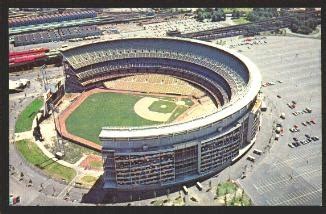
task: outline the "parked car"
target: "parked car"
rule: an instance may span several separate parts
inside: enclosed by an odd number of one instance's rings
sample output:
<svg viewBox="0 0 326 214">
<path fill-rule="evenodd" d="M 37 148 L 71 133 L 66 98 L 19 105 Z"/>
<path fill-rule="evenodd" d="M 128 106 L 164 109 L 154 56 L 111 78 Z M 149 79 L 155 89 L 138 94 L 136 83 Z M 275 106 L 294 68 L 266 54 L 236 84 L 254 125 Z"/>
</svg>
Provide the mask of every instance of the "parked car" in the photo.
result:
<svg viewBox="0 0 326 214">
<path fill-rule="evenodd" d="M 285 119 L 285 113 L 281 113 L 280 118 Z"/>
<path fill-rule="evenodd" d="M 310 138 L 310 135 L 306 134 L 305 135 L 306 138 Z"/>
<path fill-rule="evenodd" d="M 309 113 L 311 113 L 313 111 L 309 108 L 307 106 L 305 110 Z"/>
<path fill-rule="evenodd" d="M 281 98 L 281 96 L 279 95 L 276 96 L 279 98 Z"/>
<path fill-rule="evenodd" d="M 288 145 L 290 148 L 294 148 L 294 145 L 292 143 L 288 143 Z"/>
<path fill-rule="evenodd" d="M 297 141 L 299 140 L 295 137 L 293 137 L 294 142 L 295 141 Z"/>
<path fill-rule="evenodd" d="M 300 123 L 305 126 L 306 126 L 305 122 Z"/>
<path fill-rule="evenodd" d="M 306 124 L 311 125 L 310 121 L 306 121 Z"/>
<path fill-rule="evenodd" d="M 297 142 L 293 142 L 295 143 L 291 143 L 296 147 L 300 146 L 301 145 Z"/>
<path fill-rule="evenodd" d="M 296 102 L 294 101 L 291 102 L 295 105 L 296 105 Z"/>
<path fill-rule="evenodd" d="M 315 124 L 317 123 L 313 120 L 309 121 L 313 124 Z"/>
<path fill-rule="evenodd" d="M 298 128 L 298 125 L 295 124 L 294 127 L 297 128 Z"/>
</svg>

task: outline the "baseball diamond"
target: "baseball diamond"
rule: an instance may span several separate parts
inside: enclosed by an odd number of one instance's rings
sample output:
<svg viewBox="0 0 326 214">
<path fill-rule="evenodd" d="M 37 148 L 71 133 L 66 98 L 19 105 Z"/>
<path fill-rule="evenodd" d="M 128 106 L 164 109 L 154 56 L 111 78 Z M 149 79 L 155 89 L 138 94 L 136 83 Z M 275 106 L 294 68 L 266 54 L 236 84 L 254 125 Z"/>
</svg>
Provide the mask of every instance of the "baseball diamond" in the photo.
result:
<svg viewBox="0 0 326 214">
<path fill-rule="evenodd" d="M 255 142 L 256 135 L 260 125 L 260 110 L 261 100 L 259 93 L 261 86 L 261 76 L 259 70 L 249 59 L 235 51 L 211 43 L 190 39 L 161 37 L 163 38 L 133 38 L 96 42 L 79 46 L 66 48 L 61 51 L 65 73 L 65 90 L 69 93 L 81 93 L 77 100 L 65 111 L 60 115 L 58 120 L 62 130 L 61 135 L 74 141 L 90 147 L 94 146 L 102 151 L 104 174 L 104 188 L 124 190 L 143 190 L 163 188 L 195 180 L 212 175 L 222 170 L 238 158 L 240 150 L 246 149 Z M 174 120 L 194 105 L 206 105 L 201 103 L 203 99 L 199 97 L 180 97 L 183 93 L 175 94 L 175 101 L 153 96 L 145 92 L 138 95 L 132 94 L 130 90 L 121 90 L 122 94 L 111 95 L 105 83 L 111 80 L 144 74 L 169 75 L 190 83 L 205 92 L 213 101 L 216 106 L 217 110 L 212 113 L 186 121 L 181 121 Z M 125 103 L 121 102 L 114 106 L 115 100 L 109 96 L 129 97 L 133 102 Z M 85 129 L 97 129 L 92 136 L 87 136 Z M 96 109 L 89 110 L 94 102 L 100 102 Z M 75 136 L 76 131 L 85 135 Z M 122 125 L 120 121 L 130 121 Z M 93 120 L 99 121 L 95 126 Z M 90 95 L 93 91 L 98 93 Z"/>
</svg>

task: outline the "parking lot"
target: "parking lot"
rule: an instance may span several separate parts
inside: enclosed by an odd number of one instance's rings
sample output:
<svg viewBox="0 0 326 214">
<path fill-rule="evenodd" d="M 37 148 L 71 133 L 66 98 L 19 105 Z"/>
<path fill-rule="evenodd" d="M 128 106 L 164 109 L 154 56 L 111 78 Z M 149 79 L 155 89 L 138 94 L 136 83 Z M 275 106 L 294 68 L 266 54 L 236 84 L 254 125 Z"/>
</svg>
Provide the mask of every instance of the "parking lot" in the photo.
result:
<svg viewBox="0 0 326 214">
<path fill-rule="evenodd" d="M 271 36 L 266 39 L 267 43 L 257 45 L 253 45 L 251 49 L 241 46 L 242 52 L 255 62 L 260 69 L 263 77 L 263 83 L 270 82 L 276 83 L 262 88 L 265 99 L 269 111 L 263 114 L 263 122 L 272 123 L 272 120 L 268 120 L 269 114 L 282 124 L 284 132 L 279 141 L 272 146 L 268 154 L 260 161 L 255 166 L 251 173 L 244 179 L 238 181 L 256 205 L 321 205 L 321 177 L 322 173 L 321 168 L 322 164 L 321 145 L 322 141 L 321 134 L 321 51 L 320 40 L 289 37 L 281 37 Z M 292 138 L 297 138 L 298 142 L 307 140 L 306 133 L 310 136 L 317 136 L 319 140 L 304 143 L 299 143 L 292 148 L 288 145 L 296 141 Z M 292 114 L 295 110 L 301 112 L 307 107 L 311 109 L 312 113 L 303 113 L 296 116 Z M 293 101 L 297 104 L 293 110 L 287 104 Z M 300 131 L 292 132 L 289 129 L 294 127 L 295 124 Z M 279 121 L 279 117 L 281 112 L 285 114 L 285 119 Z M 305 122 L 314 120 L 315 124 L 312 123 L 308 124 Z M 304 122 L 306 126 L 301 123 Z"/>
</svg>

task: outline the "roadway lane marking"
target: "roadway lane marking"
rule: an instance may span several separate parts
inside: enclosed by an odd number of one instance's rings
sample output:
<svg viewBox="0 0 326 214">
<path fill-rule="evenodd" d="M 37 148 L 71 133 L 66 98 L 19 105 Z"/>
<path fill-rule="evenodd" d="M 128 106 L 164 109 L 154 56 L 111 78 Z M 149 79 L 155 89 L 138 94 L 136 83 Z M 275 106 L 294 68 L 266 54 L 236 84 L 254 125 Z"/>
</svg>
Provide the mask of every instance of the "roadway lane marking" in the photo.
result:
<svg viewBox="0 0 326 214">
<path fill-rule="evenodd" d="M 320 169 L 315 169 L 317 170 L 308 171 L 304 172 L 304 173 L 293 176 L 292 175 L 292 179 L 287 178 L 283 177 L 286 178 L 282 180 L 280 179 L 279 181 L 275 182 L 268 183 L 264 185 L 262 185 L 258 187 L 258 191 L 262 192 L 259 190 L 262 189 L 267 188 L 276 184 L 280 184 L 284 182 L 286 183 L 290 181 L 292 181 L 296 178 L 300 177 L 304 180 L 302 177 L 302 176 L 306 175 L 310 175 L 316 172 L 318 172 L 322 170 Z M 264 192 L 266 192 L 265 190 Z"/>
<path fill-rule="evenodd" d="M 287 201 L 293 198 L 297 198 L 301 196 L 302 194 L 306 194 L 308 192 L 315 191 L 316 189 L 310 186 L 308 188 L 302 191 L 302 190 L 291 192 L 284 195 L 280 197 L 275 197 L 270 200 L 267 200 L 267 203 L 270 205 L 274 205 L 276 203 L 282 203 L 283 201 Z"/>
<path fill-rule="evenodd" d="M 307 160 L 307 158 L 311 157 L 312 154 L 307 154 L 308 153 L 303 152 L 305 153 L 296 154 L 292 155 L 293 158 L 286 159 L 275 163 L 271 166 L 276 167 L 277 167 L 277 166 L 286 164 L 287 162 L 291 162 L 299 159 L 306 160 Z M 319 157 L 321 157 L 321 153 L 318 153 L 318 155 L 315 155 L 314 158 Z M 311 152 L 312 153 L 313 150 L 314 152 L 314 149 L 311 149 Z M 306 154 L 306 156 L 304 158 L 303 155 Z"/>
<path fill-rule="evenodd" d="M 257 186 L 254 184 L 253 185 L 256 190 L 258 190 Z"/>
<path fill-rule="evenodd" d="M 286 204 L 286 203 L 294 200 L 299 199 L 306 196 L 312 195 L 314 195 L 319 192 L 321 192 L 322 189 L 321 188 L 316 190 L 315 190 L 311 192 L 303 194 L 299 196 L 292 198 L 289 199 L 278 203 L 276 204 L 272 204 L 275 205 L 280 205 L 284 203 Z M 317 195 L 315 196 L 319 196 L 321 195 Z M 314 200 L 314 197 L 312 196 L 313 198 Z"/>
</svg>

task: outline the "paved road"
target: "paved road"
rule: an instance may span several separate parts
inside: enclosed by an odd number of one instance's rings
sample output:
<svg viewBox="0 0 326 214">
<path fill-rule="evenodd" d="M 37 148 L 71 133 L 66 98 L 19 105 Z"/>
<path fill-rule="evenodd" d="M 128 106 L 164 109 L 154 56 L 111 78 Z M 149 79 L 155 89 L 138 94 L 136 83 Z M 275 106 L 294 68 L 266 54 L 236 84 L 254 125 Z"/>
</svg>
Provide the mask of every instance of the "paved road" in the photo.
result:
<svg viewBox="0 0 326 214">
<path fill-rule="evenodd" d="M 261 45 L 248 50 L 246 47 L 242 47 L 243 53 L 251 58 L 258 66 L 261 70 L 264 82 L 271 81 L 276 82 L 276 85 L 263 88 L 262 90 L 266 97 L 266 103 L 270 110 L 282 112 L 286 113 L 286 118 L 283 122 L 283 126 L 285 130 L 284 136 L 280 138 L 280 142 L 274 145 L 267 156 L 256 166 L 252 174 L 248 175 L 244 180 L 239 181 L 241 185 L 246 191 L 257 205 L 321 205 L 321 103 L 321 52 L 320 40 L 291 37 L 268 37 L 267 44 Z M 297 137 L 300 141 L 305 139 L 305 134 L 320 137 L 319 141 L 300 146 L 296 148 L 290 148 L 287 144 L 293 141 L 292 137 Z M 307 107 L 312 108 L 312 114 L 307 113 L 296 116 L 291 114 L 293 111 L 302 110 Z M 301 132 L 291 133 L 288 129 L 295 124 L 299 126 Z M 303 126 L 301 122 L 313 119 L 313 117 L 316 121 L 316 125 L 311 125 Z M 285 104 L 293 100 L 296 101 L 297 105 L 296 109 L 292 110 Z M 277 83 L 277 79 L 283 81 L 283 83 Z M 277 98 L 276 95 L 281 95 L 282 98 Z"/>
</svg>

